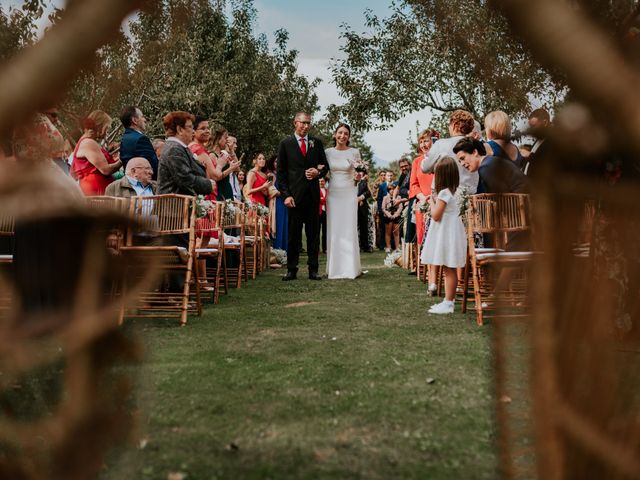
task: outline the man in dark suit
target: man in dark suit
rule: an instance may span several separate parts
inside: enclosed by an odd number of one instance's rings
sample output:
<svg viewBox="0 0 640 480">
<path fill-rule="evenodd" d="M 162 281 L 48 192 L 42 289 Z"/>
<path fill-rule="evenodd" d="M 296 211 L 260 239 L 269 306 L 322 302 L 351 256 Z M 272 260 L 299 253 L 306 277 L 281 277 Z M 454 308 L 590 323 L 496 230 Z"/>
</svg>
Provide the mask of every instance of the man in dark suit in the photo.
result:
<svg viewBox="0 0 640 480">
<path fill-rule="evenodd" d="M 368 253 L 372 252 L 373 247 L 369 242 L 369 205 L 368 200 L 371 199 L 372 195 L 368 185 L 368 176 L 366 172 L 358 172 L 356 177 L 358 181 L 357 188 L 357 195 L 358 205 L 357 216 L 359 236 L 359 245 L 361 250 Z"/>
<path fill-rule="evenodd" d="M 299 256 L 302 244 L 302 229 L 304 224 L 307 241 L 309 279 L 321 280 L 318 271 L 319 229 L 319 207 L 320 197 L 319 178 L 326 176 L 329 168 L 322 142 L 318 139 L 308 135 L 311 123 L 311 116 L 305 112 L 297 112 L 294 121 L 295 133 L 280 142 L 277 160 L 277 178 L 285 205 L 289 210 L 287 262 L 288 273 L 283 277 L 283 281 L 296 280 Z"/>
<path fill-rule="evenodd" d="M 125 169 L 127 163 L 131 158 L 138 157 L 146 158 L 149 162 L 153 170 L 152 180 L 157 180 L 158 172 L 158 159 L 154 148 L 149 138 L 143 133 L 146 127 L 146 120 L 140 109 L 134 106 L 128 106 L 121 112 L 120 119 L 125 129 L 120 146 L 120 158 Z"/>
</svg>

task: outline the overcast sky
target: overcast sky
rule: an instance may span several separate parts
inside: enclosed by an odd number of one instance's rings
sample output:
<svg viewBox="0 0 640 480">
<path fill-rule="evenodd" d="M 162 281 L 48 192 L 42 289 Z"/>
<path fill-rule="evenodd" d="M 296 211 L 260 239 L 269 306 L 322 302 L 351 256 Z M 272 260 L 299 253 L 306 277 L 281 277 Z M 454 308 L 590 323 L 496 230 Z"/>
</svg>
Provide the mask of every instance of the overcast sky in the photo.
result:
<svg viewBox="0 0 640 480">
<path fill-rule="evenodd" d="M 321 2 L 310 0 L 254 0 L 258 11 L 257 33 L 266 33 L 272 40 L 272 32 L 279 28 L 285 28 L 290 34 L 289 46 L 299 51 L 299 71 L 306 76 L 313 78 L 317 77 L 323 80 L 317 90 L 321 107 L 325 108 L 332 103 L 339 104 L 343 103 L 332 82 L 329 67 L 331 58 L 339 57 L 341 24 L 346 23 L 359 32 L 364 31 L 364 11 L 368 8 L 381 17 L 389 16 L 390 0 L 325 0 Z M 367 132 L 365 139 L 372 147 L 378 164 L 383 165 L 390 161 L 396 160 L 405 152 L 409 150 L 408 137 L 410 132 L 414 132 L 417 120 L 424 129 L 428 126 L 431 116 L 427 110 L 406 116 L 388 130 Z"/>
</svg>

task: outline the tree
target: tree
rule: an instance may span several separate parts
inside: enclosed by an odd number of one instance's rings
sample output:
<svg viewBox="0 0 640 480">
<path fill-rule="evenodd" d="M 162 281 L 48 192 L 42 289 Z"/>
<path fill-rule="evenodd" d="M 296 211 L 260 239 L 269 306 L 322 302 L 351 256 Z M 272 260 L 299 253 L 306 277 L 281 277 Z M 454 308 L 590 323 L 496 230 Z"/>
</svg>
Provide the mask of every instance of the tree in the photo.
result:
<svg viewBox="0 0 640 480">
<path fill-rule="evenodd" d="M 365 12 L 366 24 L 371 33 L 357 34 L 349 25 L 343 25 L 344 45 L 340 48 L 346 57 L 334 61 L 332 67 L 334 81 L 347 102 L 342 108 L 345 115 L 360 128 L 384 126 L 408 113 L 426 108 L 440 113 L 438 120 L 448 116 L 451 111 L 460 108 L 468 110 L 479 118 L 491 110 L 500 109 L 517 116 L 529 111 L 532 97 L 545 99 L 549 103 L 555 102 L 565 92 L 561 79 L 544 70 L 532 58 L 526 49 L 509 31 L 505 19 L 489 7 L 485 1 L 475 0 L 400 0 L 393 4 L 393 12 L 389 18 L 381 19 L 369 10 Z"/>
<path fill-rule="evenodd" d="M 43 16 L 45 4 L 43 0 L 24 0 L 20 8 L 10 7 L 5 11 L 0 4 L 0 64 L 6 61 L 12 57 L 21 49 L 33 44 L 36 37 L 36 21 Z"/>
<path fill-rule="evenodd" d="M 224 1 L 198 0 L 160 0 L 152 10 L 141 12 L 128 26 L 128 35 L 123 31 L 108 47 L 98 52 L 94 68 L 80 73 L 65 106 L 65 110 L 85 114 L 98 107 L 115 115 L 125 106 L 131 104 L 139 105 L 148 119 L 148 134 L 164 135 L 161 119 L 169 110 L 185 110 L 224 125 L 238 140 L 240 152 L 247 153 L 247 163 L 256 151 L 263 151 L 268 155 L 276 151 L 279 140 L 290 133 L 295 113 L 302 108 L 313 113 L 319 108 L 314 90 L 319 80 L 309 80 L 297 73 L 297 51 L 287 49 L 288 33 L 283 30 L 276 32 L 276 47 L 270 52 L 266 37 L 253 35 L 256 13 L 251 0 L 239 0 L 232 2 L 229 16 Z"/>
</svg>

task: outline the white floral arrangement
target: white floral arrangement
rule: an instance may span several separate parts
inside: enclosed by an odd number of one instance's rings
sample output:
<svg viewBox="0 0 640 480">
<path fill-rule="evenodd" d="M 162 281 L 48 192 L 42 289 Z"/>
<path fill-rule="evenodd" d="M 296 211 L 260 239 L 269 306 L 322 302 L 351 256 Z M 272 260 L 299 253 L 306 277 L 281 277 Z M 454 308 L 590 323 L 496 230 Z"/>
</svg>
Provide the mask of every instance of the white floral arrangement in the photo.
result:
<svg viewBox="0 0 640 480">
<path fill-rule="evenodd" d="M 400 260 L 402 256 L 402 254 L 400 251 L 396 250 L 397 251 L 390 252 L 386 257 L 384 260 L 384 264 L 386 267 L 390 267 L 397 266 L 398 264 L 398 260 Z"/>
<path fill-rule="evenodd" d="M 269 214 L 269 208 L 263 205 L 258 203 L 257 205 L 256 203 L 256 209 L 257 215 L 263 217 L 267 217 Z"/>
<path fill-rule="evenodd" d="M 223 210 L 223 214 L 226 223 L 234 222 L 237 212 L 238 214 L 238 209 L 234 203 L 234 201 L 230 199 L 226 199 L 224 203 Z"/>
<path fill-rule="evenodd" d="M 363 172 L 367 172 L 368 168 L 366 163 L 362 159 L 359 150 L 356 150 L 354 155 L 349 161 L 350 165 L 354 168 L 354 184 L 357 185 L 359 181 L 356 174 Z"/>
<path fill-rule="evenodd" d="M 287 253 L 285 250 L 277 249 L 271 249 L 271 255 L 275 257 L 276 260 L 278 264 L 285 265 L 287 262 Z"/>
<path fill-rule="evenodd" d="M 196 205 L 196 218 L 202 218 L 207 216 L 209 212 L 215 208 L 215 204 L 211 200 L 205 199 L 204 195 L 198 195 L 195 197 Z"/>
<path fill-rule="evenodd" d="M 459 216 L 465 219 L 466 217 L 466 213 L 469 207 L 471 194 L 468 188 L 464 187 L 465 188 L 460 188 L 456 190 L 455 196 L 457 201 L 459 205 Z"/>
</svg>

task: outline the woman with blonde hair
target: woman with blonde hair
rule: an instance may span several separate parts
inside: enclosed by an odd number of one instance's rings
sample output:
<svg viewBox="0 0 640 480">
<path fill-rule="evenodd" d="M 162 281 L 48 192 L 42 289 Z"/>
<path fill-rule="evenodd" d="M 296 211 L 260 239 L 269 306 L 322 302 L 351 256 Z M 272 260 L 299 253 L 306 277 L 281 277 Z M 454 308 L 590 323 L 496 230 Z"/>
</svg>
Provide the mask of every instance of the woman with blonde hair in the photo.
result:
<svg viewBox="0 0 640 480">
<path fill-rule="evenodd" d="M 515 162 L 519 168 L 522 164 L 524 159 L 517 146 L 511 142 L 511 121 L 508 115 L 502 111 L 492 111 L 485 118 L 485 125 L 486 135 L 488 139 L 487 145 L 489 146 L 487 155 L 505 158 Z"/>
<path fill-rule="evenodd" d="M 74 151 L 71 172 L 72 176 L 79 181 L 79 185 L 84 194 L 88 196 L 104 195 L 106 187 L 113 181 L 112 174 L 122 168 L 122 162 L 116 157 L 112 156 L 110 152 L 98 143 L 105 138 L 111 126 L 112 120 L 108 114 L 100 110 L 95 110 L 88 115 L 83 122 L 84 133 L 80 138 Z"/>
</svg>

